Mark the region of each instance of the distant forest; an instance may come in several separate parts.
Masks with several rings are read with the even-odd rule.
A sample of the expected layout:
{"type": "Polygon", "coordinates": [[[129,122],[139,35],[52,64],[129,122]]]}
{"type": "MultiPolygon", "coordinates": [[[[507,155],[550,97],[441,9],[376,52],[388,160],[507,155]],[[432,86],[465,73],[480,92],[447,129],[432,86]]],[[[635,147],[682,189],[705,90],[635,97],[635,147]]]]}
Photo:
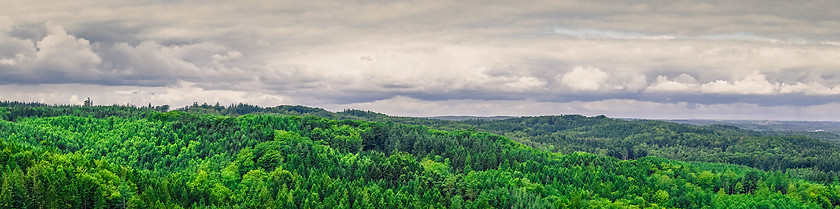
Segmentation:
{"type": "Polygon", "coordinates": [[[334,112],[303,106],[260,107],[246,104],[222,105],[197,104],[172,110],[169,106],[53,106],[36,103],[0,102],[0,179],[0,208],[400,208],[834,208],[840,206],[840,146],[836,142],[804,135],[769,133],[743,129],[729,125],[700,126],[648,120],[628,120],[573,115],[464,120],[460,121],[390,116],[369,111],[349,110],[334,112]]]}

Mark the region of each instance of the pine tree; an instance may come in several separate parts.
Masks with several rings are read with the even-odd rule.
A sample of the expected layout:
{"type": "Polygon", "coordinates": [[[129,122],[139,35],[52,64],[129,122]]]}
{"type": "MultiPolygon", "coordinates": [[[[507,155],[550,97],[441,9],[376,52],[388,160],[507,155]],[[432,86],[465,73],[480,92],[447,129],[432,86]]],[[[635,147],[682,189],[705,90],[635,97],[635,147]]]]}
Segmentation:
{"type": "MultiPolygon", "coordinates": [[[[22,170],[18,167],[11,172],[6,172],[3,178],[2,185],[0,185],[0,208],[27,208],[26,201],[29,200],[25,186],[23,178],[22,170]]],[[[9,170],[7,166],[7,171],[9,170]]]]}
{"type": "Polygon", "coordinates": [[[735,189],[735,194],[743,194],[744,192],[744,187],[742,183],[740,182],[739,181],[736,185],[734,191],[735,189]]]}
{"type": "Polygon", "coordinates": [[[464,173],[467,174],[471,172],[472,170],[472,162],[471,155],[467,154],[464,165],[464,173]]]}
{"type": "MultiPolygon", "coordinates": [[[[12,204],[12,199],[13,194],[12,187],[9,177],[9,175],[4,175],[2,179],[2,185],[0,185],[0,208],[14,208],[12,204]]],[[[11,174],[8,171],[7,174],[11,174]]]]}

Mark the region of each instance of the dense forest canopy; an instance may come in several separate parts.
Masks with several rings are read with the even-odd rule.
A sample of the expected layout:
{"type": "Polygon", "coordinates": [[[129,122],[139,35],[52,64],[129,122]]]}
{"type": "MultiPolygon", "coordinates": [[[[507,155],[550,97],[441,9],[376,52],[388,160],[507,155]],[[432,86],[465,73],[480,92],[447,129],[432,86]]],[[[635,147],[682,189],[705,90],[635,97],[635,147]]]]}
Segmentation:
{"type": "Polygon", "coordinates": [[[451,121],[396,117],[366,111],[350,110],[334,113],[321,109],[298,106],[259,107],[250,105],[196,105],[172,111],[168,107],[92,106],[49,106],[39,104],[0,102],[0,172],[0,208],[194,208],[217,207],[254,208],[698,208],[833,208],[840,205],[840,183],[835,178],[838,145],[806,136],[777,136],[725,126],[696,126],[653,121],[631,121],[575,115],[515,118],[500,120],[451,121]]]}
{"type": "Polygon", "coordinates": [[[179,109],[190,113],[206,113],[230,116],[249,114],[278,115],[311,115],[333,119],[347,119],[384,122],[390,121],[401,124],[420,125],[441,130],[468,130],[498,134],[529,146],[554,152],[569,153],[580,151],[611,156],[621,159],[634,159],[651,155],[675,160],[692,161],[715,162],[745,165],[769,171],[797,172],[802,169],[816,170],[829,176],[812,176],[813,178],[832,181],[840,170],[840,147],[836,142],[819,139],[836,138],[830,133],[764,132],[742,129],[729,125],[700,126],[649,120],[632,120],[614,119],[601,116],[595,117],[587,117],[576,115],[520,117],[497,120],[484,119],[457,121],[407,117],[395,117],[369,111],[347,110],[333,113],[323,109],[298,106],[261,107],[244,104],[224,106],[202,104],[196,104],[179,109]]]}

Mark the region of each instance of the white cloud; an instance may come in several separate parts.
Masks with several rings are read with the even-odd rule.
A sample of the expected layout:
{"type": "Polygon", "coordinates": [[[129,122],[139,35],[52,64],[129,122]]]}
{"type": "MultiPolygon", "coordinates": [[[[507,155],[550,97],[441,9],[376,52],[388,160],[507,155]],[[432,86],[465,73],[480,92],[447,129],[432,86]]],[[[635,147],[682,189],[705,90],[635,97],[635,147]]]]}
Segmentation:
{"type": "Polygon", "coordinates": [[[752,74],[746,76],[744,79],[731,82],[722,80],[718,80],[701,85],[700,91],[704,93],[729,94],[771,94],[776,93],[779,87],[778,83],[772,83],[766,80],[766,76],[755,70],[752,74]]]}
{"type": "Polygon", "coordinates": [[[52,82],[56,79],[81,80],[99,79],[97,74],[98,66],[103,61],[92,49],[91,43],[85,39],[76,37],[66,32],[63,27],[47,22],[44,26],[46,30],[46,34],[42,39],[35,42],[10,36],[10,31],[0,31],[0,68],[4,68],[6,80],[11,79],[26,82],[36,81],[43,76],[50,77],[44,82],[52,82]]]}
{"type": "Polygon", "coordinates": [[[656,81],[646,88],[645,91],[650,92],[664,92],[687,93],[694,93],[699,91],[700,84],[696,84],[696,80],[691,76],[687,74],[681,74],[672,80],[674,81],[668,79],[667,77],[661,75],[657,77],[656,81]]]}
{"type": "Polygon", "coordinates": [[[80,105],[84,104],[82,100],[76,95],[74,94],[75,95],[71,95],[67,102],[68,104],[75,105],[80,105]]]}
{"type": "Polygon", "coordinates": [[[34,56],[35,50],[34,44],[28,40],[10,36],[9,33],[15,24],[6,16],[0,16],[0,68],[4,65],[8,67],[16,66],[26,61],[30,57],[34,56]]]}
{"type": "Polygon", "coordinates": [[[524,90],[542,87],[546,86],[546,82],[534,77],[517,77],[519,78],[515,78],[512,82],[505,83],[504,85],[509,88],[512,89],[524,89],[524,90]]]}
{"type": "Polygon", "coordinates": [[[193,83],[181,81],[176,85],[165,87],[111,86],[107,88],[98,85],[84,84],[54,84],[32,85],[0,85],[0,101],[37,101],[48,104],[81,104],[88,97],[98,105],[109,105],[114,104],[123,105],[128,104],[143,106],[150,103],[154,105],[170,105],[174,107],[180,107],[190,105],[194,102],[213,104],[217,102],[224,104],[247,103],[264,106],[276,106],[282,104],[294,104],[300,102],[286,96],[267,92],[228,90],[215,90],[202,88],[193,83]]]}
{"type": "Polygon", "coordinates": [[[618,71],[620,72],[613,72],[608,82],[614,85],[613,88],[616,90],[621,90],[631,92],[637,92],[646,88],[649,84],[645,75],[630,71],[631,72],[618,71]]]}
{"type": "Polygon", "coordinates": [[[241,52],[237,51],[234,50],[223,54],[215,54],[211,57],[213,58],[213,63],[218,63],[216,64],[223,62],[237,59],[241,58],[243,55],[241,52]]]}
{"type": "Polygon", "coordinates": [[[733,94],[756,95],[772,95],[793,94],[816,95],[840,95],[840,84],[832,86],[828,86],[822,83],[826,82],[819,78],[815,81],[805,82],[798,82],[791,84],[768,81],[766,76],[760,72],[755,71],[751,74],[747,75],[742,79],[733,81],[717,80],[702,84],[697,84],[694,78],[686,74],[682,74],[673,80],[673,81],[664,76],[658,76],[655,82],[646,88],[645,91],[650,92],[694,93],[699,92],[709,94],[733,94]]]}
{"type": "Polygon", "coordinates": [[[77,79],[95,76],[93,71],[97,71],[98,65],[103,61],[97,54],[93,52],[89,41],[82,38],[78,38],[67,33],[62,26],[56,25],[48,22],[46,23],[47,35],[41,40],[36,43],[37,50],[34,69],[63,72],[68,72],[66,76],[77,79]]]}
{"type": "Polygon", "coordinates": [[[810,95],[840,95],[840,84],[832,86],[824,85],[825,81],[821,79],[815,79],[819,81],[799,82],[792,84],[768,81],[765,75],[758,71],[754,71],[752,74],[748,74],[742,79],[733,81],[717,80],[702,84],[698,84],[694,78],[686,74],[682,74],[673,80],[661,75],[657,77],[657,81],[646,88],[646,92],[694,93],[717,94],[767,95],[799,94],[810,95]]]}
{"type": "Polygon", "coordinates": [[[674,78],[674,81],[678,82],[687,83],[696,83],[697,81],[694,77],[688,74],[684,73],[681,74],[674,78]]]}
{"type": "Polygon", "coordinates": [[[252,80],[256,77],[255,72],[247,72],[241,68],[243,53],[218,44],[203,42],[169,46],[153,41],[144,41],[134,45],[126,43],[104,44],[95,44],[84,38],[68,33],[62,26],[48,22],[43,25],[46,35],[35,41],[11,36],[9,31],[0,31],[0,76],[0,82],[29,84],[30,83],[96,83],[108,85],[127,84],[147,86],[151,85],[158,86],[174,84],[178,80],[201,82],[212,81],[239,82],[244,79],[252,80]]]}
{"type": "Polygon", "coordinates": [[[808,95],[840,95],[840,85],[836,85],[832,87],[828,86],[818,83],[814,82],[804,83],[798,83],[792,84],[781,84],[779,92],[783,94],[791,94],[802,93],[808,95]]]}
{"type": "Polygon", "coordinates": [[[286,104],[294,102],[294,101],[284,96],[258,92],[226,90],[210,90],[197,87],[194,83],[184,82],[180,82],[179,85],[167,88],[160,88],[153,91],[135,91],[131,94],[141,94],[132,96],[124,95],[128,97],[146,99],[151,103],[158,104],[189,104],[192,102],[205,102],[211,104],[218,102],[222,104],[233,104],[245,101],[249,103],[267,106],[276,106],[282,104],[286,104]]]}
{"type": "Polygon", "coordinates": [[[25,55],[21,53],[18,53],[13,56],[15,57],[8,57],[0,58],[0,65],[5,65],[14,66],[21,62],[22,62],[26,59],[25,55]]]}
{"type": "Polygon", "coordinates": [[[559,81],[565,86],[570,88],[573,90],[592,91],[599,90],[606,87],[606,82],[609,77],[609,75],[598,68],[590,66],[577,66],[567,73],[559,77],[559,81]]]}

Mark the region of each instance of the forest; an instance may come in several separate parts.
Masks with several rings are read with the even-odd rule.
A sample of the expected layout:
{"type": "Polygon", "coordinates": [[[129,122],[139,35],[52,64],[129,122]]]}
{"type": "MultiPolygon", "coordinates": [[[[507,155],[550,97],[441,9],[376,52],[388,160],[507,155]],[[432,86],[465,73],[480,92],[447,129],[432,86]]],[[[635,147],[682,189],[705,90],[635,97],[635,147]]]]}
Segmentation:
{"type": "Polygon", "coordinates": [[[511,118],[500,120],[449,121],[420,118],[394,117],[368,111],[350,110],[335,112],[300,106],[261,107],[243,104],[225,106],[202,104],[172,110],[167,106],[54,106],[35,103],[0,102],[0,208],[835,208],[840,206],[840,183],[837,179],[839,146],[835,142],[799,135],[766,134],[730,126],[698,126],[655,121],[638,121],[574,115],[511,118]]]}
{"type": "Polygon", "coordinates": [[[552,152],[571,153],[579,151],[615,157],[621,159],[634,159],[651,155],[674,160],[711,162],[744,165],[770,171],[780,171],[793,174],[811,180],[832,183],[840,174],[840,147],[837,143],[838,135],[828,132],[801,132],[757,131],[742,129],[729,125],[700,126],[649,120],[632,120],[614,119],[601,116],[587,117],[576,115],[521,117],[497,120],[474,120],[454,121],[407,117],[395,117],[369,111],[349,110],[334,113],[318,108],[295,106],[260,107],[246,104],[223,106],[217,105],[196,104],[179,109],[193,113],[205,113],[230,116],[249,114],[315,116],[340,120],[346,119],[385,122],[393,122],[401,124],[420,125],[440,130],[467,130],[498,134],[528,146],[552,152]]]}

